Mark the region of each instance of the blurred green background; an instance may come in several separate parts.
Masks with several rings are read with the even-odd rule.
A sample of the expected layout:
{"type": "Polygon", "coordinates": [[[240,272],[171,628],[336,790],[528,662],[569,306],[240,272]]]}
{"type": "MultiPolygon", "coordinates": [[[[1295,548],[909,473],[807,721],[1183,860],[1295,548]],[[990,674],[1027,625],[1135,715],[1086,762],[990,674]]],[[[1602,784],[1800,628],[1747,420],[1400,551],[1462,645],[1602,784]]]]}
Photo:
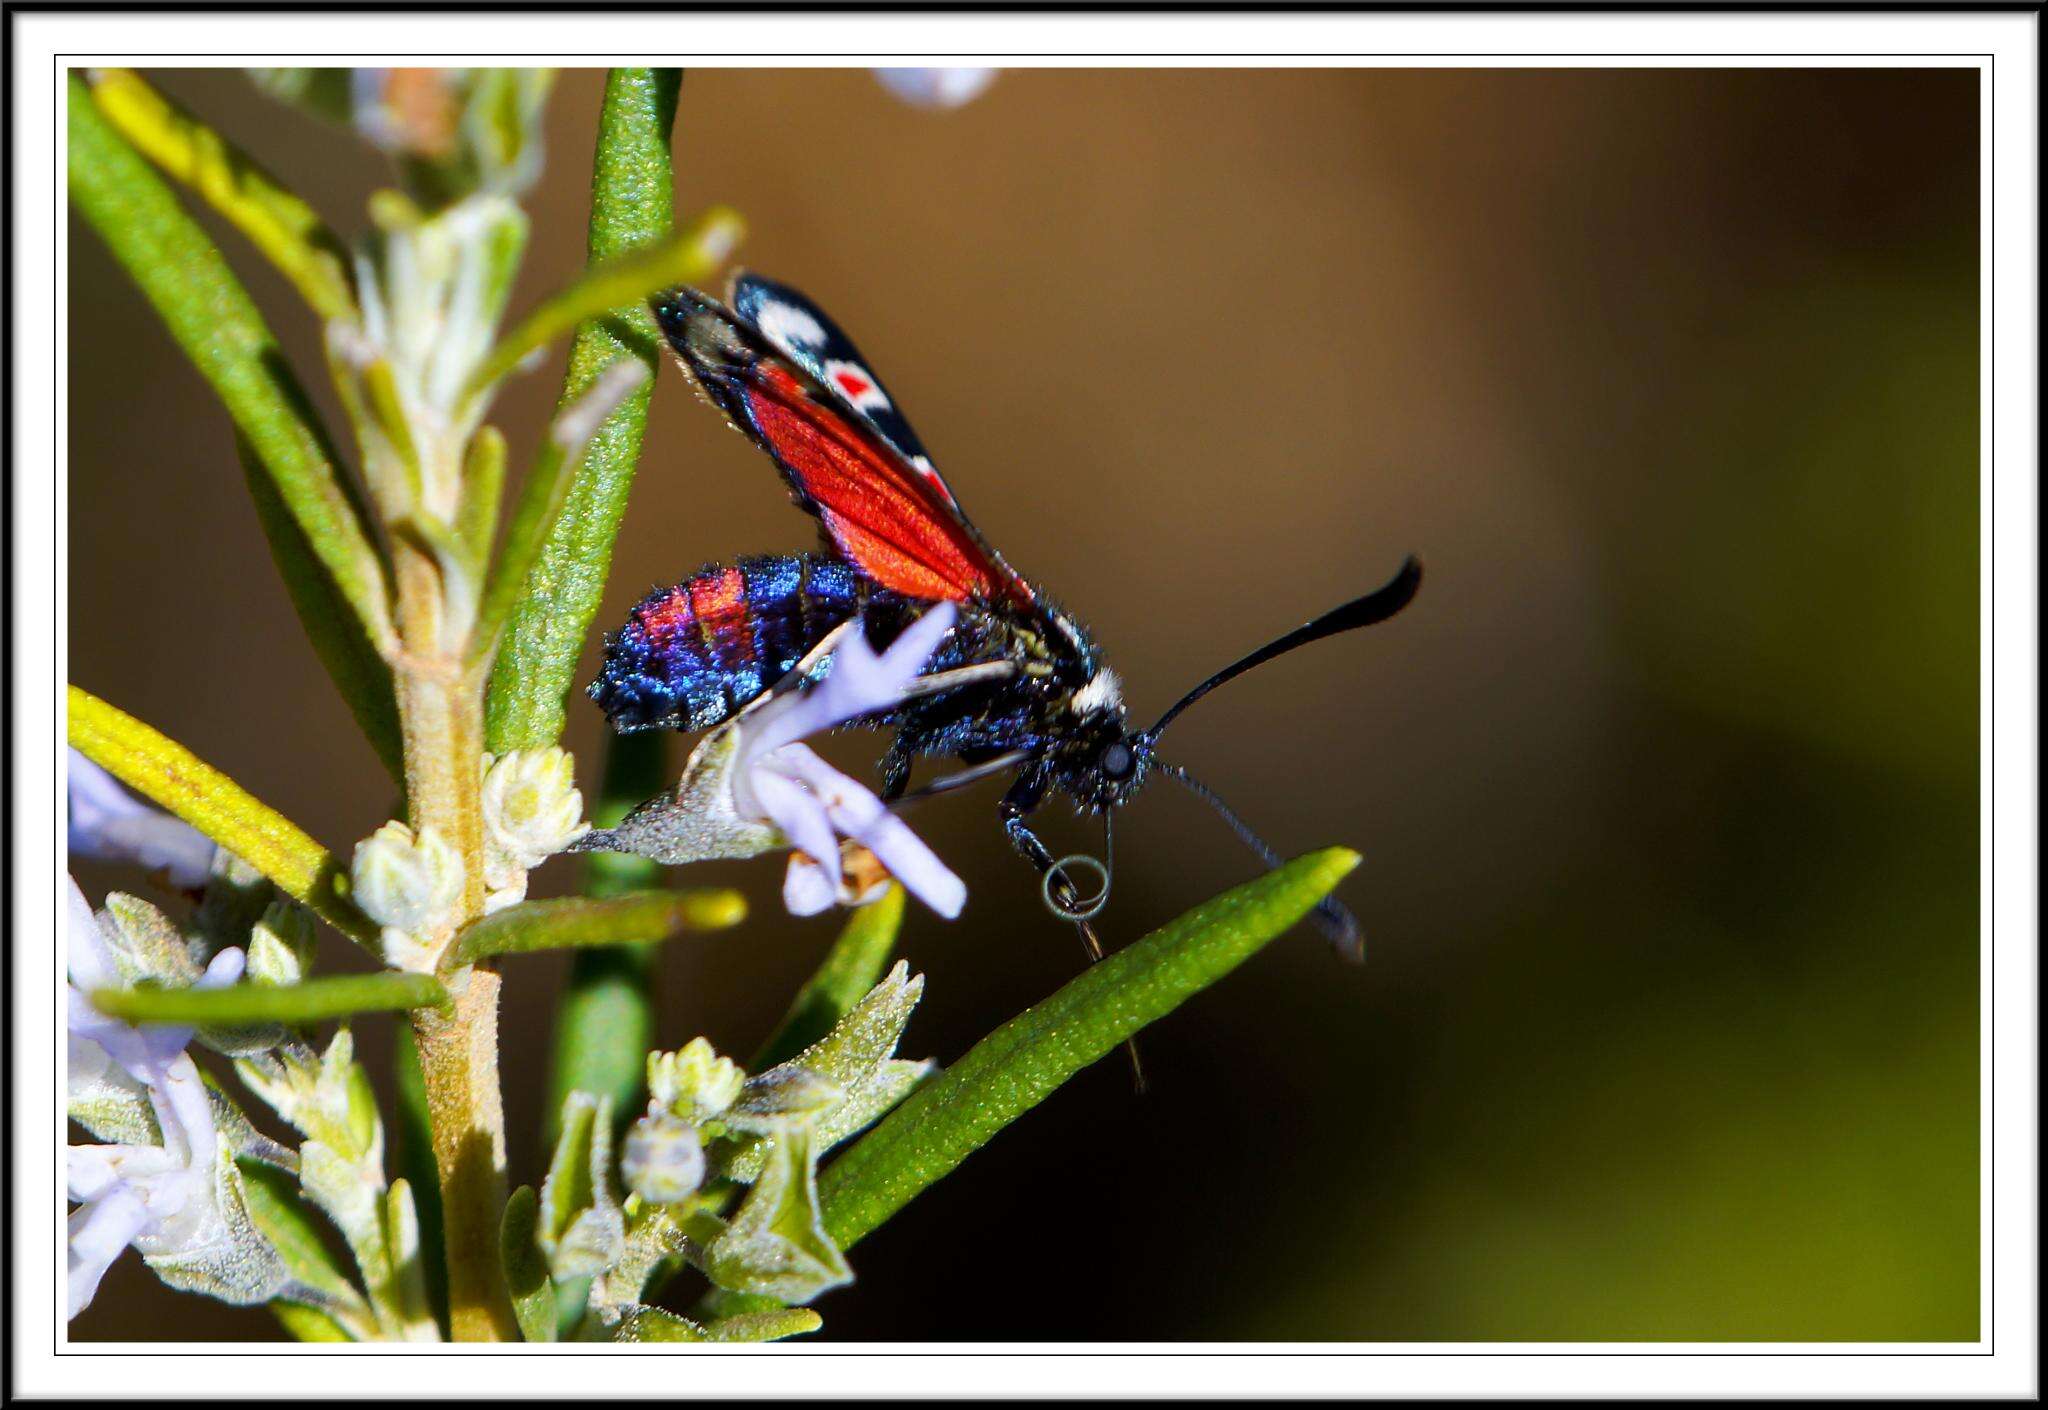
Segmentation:
{"type": "MultiPolygon", "coordinates": [[[[860,70],[700,70],[685,80],[675,142],[680,207],[730,201],[750,220],[743,261],[807,289],[863,342],[989,537],[1095,629],[1145,718],[1220,662],[1422,556],[1429,576],[1409,613],[1234,683],[1176,725],[1171,748],[1288,853],[1344,841],[1367,858],[1342,893],[1368,929],[1370,962],[1346,968],[1304,929],[1148,1034],[1149,1097],[1111,1060],[1086,1073],[857,1249],[858,1283],[823,1300],[826,1340],[1708,1339],[1973,1340],[1979,1331],[1979,122],[1975,71],[1013,71],[957,112],[906,108],[860,70]]],[[[388,815],[388,785],[296,628],[247,501],[224,417],[96,240],[74,218],[70,248],[70,678],[176,736],[339,849],[388,815]]],[[[913,913],[904,943],[930,984],[905,1050],[946,1059],[1071,976],[1080,958],[976,793],[931,807],[919,824],[973,889],[960,922],[913,913]]],[[[770,467],[665,372],[602,620],[708,560],[809,544],[770,467]]],[[[667,948],[660,1037],[750,1050],[835,929],[780,915],[776,864],[700,868],[750,892],[757,916],[738,932],[667,948]]],[[[1213,816],[1162,785],[1123,816],[1110,941],[1128,940],[1254,869],[1213,816]]],[[[383,169],[371,153],[220,72],[156,75],[352,232],[383,169]]],[[[558,84],[522,304],[580,266],[599,74],[573,70],[558,84]]],[[[71,1330],[77,1338],[276,1337],[270,1317],[169,1294],[130,1256],[71,1330]]],[[[537,1175],[545,1028],[563,963],[509,963],[507,1085],[515,1181],[537,1175]]],[[[301,367],[318,369],[317,334],[276,276],[222,237],[301,367]]],[[[500,403],[518,465],[553,403],[560,356],[500,403]]],[[[568,740],[595,782],[602,721],[579,700],[568,740]]],[[[1094,825],[1054,816],[1054,844],[1093,845],[1094,825]]],[[[89,893],[134,880],[85,868],[89,893]]]]}

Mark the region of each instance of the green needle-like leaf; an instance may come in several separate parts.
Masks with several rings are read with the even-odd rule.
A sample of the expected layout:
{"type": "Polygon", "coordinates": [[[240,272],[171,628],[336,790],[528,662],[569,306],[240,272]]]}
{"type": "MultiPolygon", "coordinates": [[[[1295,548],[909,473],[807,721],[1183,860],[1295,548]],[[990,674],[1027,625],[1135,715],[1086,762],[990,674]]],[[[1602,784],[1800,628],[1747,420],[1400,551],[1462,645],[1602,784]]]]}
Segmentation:
{"type": "MultiPolygon", "coordinates": [[[[651,389],[643,387],[630,395],[593,438],[564,503],[521,586],[495,656],[487,700],[486,747],[499,755],[518,748],[543,748],[559,740],[576,661],[602,597],[616,535],[637,463],[651,389]]],[[[606,81],[593,179],[588,254],[593,265],[666,239],[673,227],[670,138],[680,77],[678,70],[614,68],[606,81]]],[[[619,357],[635,357],[652,372],[658,367],[661,339],[641,298],[636,296],[577,330],[558,407],[571,406],[619,357]]]]}
{"type": "MultiPolygon", "coordinates": [[[[598,829],[614,828],[631,810],[668,785],[669,732],[643,731],[629,734],[607,733],[601,786],[591,809],[591,823],[598,829]]],[[[583,853],[583,885],[587,895],[607,898],[658,886],[661,864],[631,853],[599,852],[583,853]]]]}
{"type": "Polygon", "coordinates": [[[492,540],[500,509],[507,454],[504,437],[496,427],[487,424],[477,430],[466,452],[456,530],[471,562],[481,565],[489,561],[492,540]]]}
{"type": "Polygon", "coordinates": [[[546,300],[492,351],[472,376],[465,393],[472,394],[504,378],[527,355],[570,332],[578,324],[604,317],[674,285],[700,282],[721,267],[742,235],[743,223],[735,211],[716,206],[694,220],[688,229],[657,244],[598,264],[575,283],[546,300]]]}
{"type": "Polygon", "coordinates": [[[627,1118],[636,1115],[645,1105],[644,1086],[647,1053],[655,1046],[655,946],[628,945],[578,951],[558,1005],[548,1091],[553,1110],[545,1119],[541,1139],[550,1146],[559,1133],[555,1115],[568,1091],[585,1090],[612,1097],[614,1111],[627,1118]]]}
{"type": "Polygon", "coordinates": [[[857,1003],[877,985],[893,951],[906,906],[902,886],[892,883],[880,900],[854,910],[823,963],[800,990],[774,1034],[748,1066],[758,1073],[783,1063],[818,1041],[857,1003]]]}
{"type": "Polygon", "coordinates": [[[572,1093],[561,1116],[561,1133],[540,1190],[537,1214],[537,1240],[548,1258],[551,1274],[556,1282],[595,1277],[615,1265],[624,1251],[625,1220],[614,1193],[611,1171],[614,1125],[606,1100],[587,1093],[572,1093]]]}
{"type": "Polygon", "coordinates": [[[131,69],[102,69],[95,74],[91,91],[94,102],[112,125],[156,165],[195,192],[246,236],[290,281],[322,319],[353,317],[356,313],[344,248],[315,211],[214,131],[164,98],[131,69]]]}
{"type": "Polygon", "coordinates": [[[239,1025],[272,1022],[302,1025],[367,1012],[407,1010],[445,1004],[449,997],[439,981],[428,975],[394,972],[323,977],[288,986],[241,984],[215,989],[183,988],[99,989],[90,997],[95,1009],[127,1023],[163,1023],[203,1025],[239,1025]]]}
{"type": "Polygon", "coordinates": [[[396,1158],[400,1172],[412,1189],[420,1232],[420,1246],[429,1303],[445,1332],[447,1321],[447,1266],[439,1182],[431,1140],[431,1115],[417,1044],[408,1024],[394,1025],[394,1083],[396,1090],[396,1158]]]}
{"type": "Polygon", "coordinates": [[[518,903],[475,921],[460,932],[455,943],[454,962],[465,965],[489,956],[591,946],[605,946],[662,940],[683,929],[700,930],[726,928],[745,918],[745,897],[731,890],[704,889],[684,891],[647,891],[604,899],[573,897],[518,903]]]}
{"type": "Polygon", "coordinates": [[[532,1186],[520,1186],[507,1201],[501,1228],[501,1256],[505,1280],[522,1333],[528,1342],[544,1342],[557,1340],[557,1317],[556,1298],[545,1255],[536,1242],[540,1202],[532,1186]]]}
{"type": "Polygon", "coordinates": [[[990,1034],[948,1070],[925,1084],[821,1174],[820,1189],[827,1231],[841,1249],[850,1247],[1076,1073],[1226,974],[1308,913],[1358,863],[1357,853],[1334,848],[1309,854],[1216,898],[1088,969],[1061,990],[990,1034]]]}
{"type": "Polygon", "coordinates": [[[238,1160],[247,1208],[256,1227],[276,1250],[311,1305],[312,1316],[286,1320],[286,1327],[302,1340],[348,1340],[353,1335],[366,1338],[375,1322],[367,1302],[324,1241],[312,1210],[302,1201],[295,1177],[253,1159],[238,1160]]]}
{"type": "Polygon", "coordinates": [[[247,862],[287,893],[353,939],[376,949],[379,929],[346,898],[346,873],[335,858],[302,830],[176,742],[80,688],[68,686],[68,742],[124,782],[247,862]]]}
{"type": "Polygon", "coordinates": [[[391,667],[372,645],[317,558],[246,439],[237,434],[236,445],[259,522],[300,621],[314,649],[382,763],[402,790],[404,783],[402,744],[391,667]]]}
{"type": "MultiPolygon", "coordinates": [[[[558,998],[546,1110],[557,1114],[571,1091],[581,1090],[612,1098],[612,1110],[629,1117],[643,1108],[647,1053],[654,1044],[656,947],[652,943],[581,950],[575,953],[568,982],[558,998]]],[[[663,787],[668,750],[663,731],[608,736],[601,788],[590,815],[597,827],[614,827],[630,808],[663,787]]],[[[584,888],[589,895],[603,899],[658,885],[660,868],[651,860],[628,854],[590,853],[583,858],[584,888]]],[[[551,1115],[543,1136],[550,1147],[559,1134],[551,1115]]]]}
{"type": "Polygon", "coordinates": [[[71,199],[158,313],[171,335],[220,397],[237,429],[248,440],[315,554],[380,651],[394,643],[383,564],[365,528],[362,507],[336,471],[332,442],[254,304],[212,242],[184,210],[162,179],[107,121],[75,73],[68,84],[68,180],[71,199]]]}
{"type": "Polygon", "coordinates": [[[587,404],[559,415],[523,485],[497,561],[491,568],[471,640],[471,655],[481,663],[496,647],[506,620],[523,596],[528,578],[567,502],[568,495],[580,474],[591,440],[615,414],[627,414],[624,408],[644,389],[645,373],[635,364],[625,361],[614,368],[632,375],[608,385],[603,382],[586,397],[587,404]]]}

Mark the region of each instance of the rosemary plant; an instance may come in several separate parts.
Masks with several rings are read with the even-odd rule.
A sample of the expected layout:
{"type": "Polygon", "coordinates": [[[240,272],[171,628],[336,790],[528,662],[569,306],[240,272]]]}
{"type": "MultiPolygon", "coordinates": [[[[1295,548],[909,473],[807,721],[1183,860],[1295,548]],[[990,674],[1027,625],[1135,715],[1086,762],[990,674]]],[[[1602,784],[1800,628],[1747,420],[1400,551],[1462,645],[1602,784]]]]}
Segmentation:
{"type": "MultiPolygon", "coordinates": [[[[679,75],[620,68],[608,74],[594,160],[587,269],[530,312],[507,307],[528,234],[521,198],[538,171],[548,72],[260,70],[273,95],[329,115],[390,153],[398,181],[368,200],[369,233],[347,242],[288,187],[130,70],[76,72],[68,91],[70,197],[221,400],[272,556],[304,630],[404,801],[400,818],[364,820],[361,840],[335,852],[172,740],[85,689],[71,687],[72,850],[137,862],[194,904],[71,893],[69,1115],[94,1140],[71,1147],[71,1312],[89,1301],[106,1266],[132,1246],[169,1287],[272,1309],[293,1335],[310,1340],[760,1341],[818,1329],[811,1302],[854,1277],[847,1250],[1072,1075],[1233,968],[1309,911],[1357,860],[1337,848],[1305,857],[1210,902],[1097,965],[941,1070],[896,1052],[924,984],[892,956],[905,895],[895,884],[866,890],[824,963],[746,1067],[697,1038],[663,1049],[647,996],[657,942],[743,921],[731,891],[665,888],[650,861],[591,857],[581,897],[526,901],[527,875],[589,830],[574,761],[558,747],[574,664],[600,600],[639,450],[658,341],[643,302],[652,290],[713,275],[740,236],[738,216],[716,208],[673,228],[670,150],[679,75]],[[514,1187],[497,1065],[499,991],[524,952],[578,950],[557,1033],[552,1160],[514,1187]],[[210,208],[284,275],[320,328],[347,438],[333,436],[188,202],[210,208]],[[536,352],[573,340],[553,419],[505,508],[510,447],[488,418],[536,352]],[[379,1010],[404,1015],[399,1090],[379,1097],[356,1057],[356,1019],[379,1010]],[[363,963],[350,973],[311,974],[317,925],[353,940],[363,963]],[[397,1178],[386,1168],[387,1119],[433,1156],[397,1178]],[[690,1269],[710,1286],[687,1317],[659,1306],[665,1287],[690,1269]],[[226,1057],[234,1081],[194,1063],[193,1045],[226,1057]],[[265,1134],[244,1109],[266,1108],[290,1139],[265,1134]]],[[[667,783],[660,747],[632,740],[614,752],[594,812],[603,827],[667,783]]],[[[749,747],[736,736],[698,746],[676,789],[712,808],[749,747]]],[[[727,841],[756,851],[790,845],[772,829],[734,817],[727,841]]],[[[812,692],[806,719],[847,718],[873,702],[812,692]]],[[[872,678],[914,675],[922,658],[882,656],[872,678]]]]}

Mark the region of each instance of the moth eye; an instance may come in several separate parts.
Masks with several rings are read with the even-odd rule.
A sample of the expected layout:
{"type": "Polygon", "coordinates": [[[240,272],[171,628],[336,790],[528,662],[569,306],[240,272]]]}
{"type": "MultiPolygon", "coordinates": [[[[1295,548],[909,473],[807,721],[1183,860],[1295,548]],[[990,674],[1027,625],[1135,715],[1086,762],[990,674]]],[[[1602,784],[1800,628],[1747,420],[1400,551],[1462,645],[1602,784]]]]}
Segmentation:
{"type": "Polygon", "coordinates": [[[1121,741],[1108,746],[1100,757],[1099,766],[1103,774],[1115,782],[1130,777],[1134,766],[1134,756],[1132,750],[1121,741]]]}

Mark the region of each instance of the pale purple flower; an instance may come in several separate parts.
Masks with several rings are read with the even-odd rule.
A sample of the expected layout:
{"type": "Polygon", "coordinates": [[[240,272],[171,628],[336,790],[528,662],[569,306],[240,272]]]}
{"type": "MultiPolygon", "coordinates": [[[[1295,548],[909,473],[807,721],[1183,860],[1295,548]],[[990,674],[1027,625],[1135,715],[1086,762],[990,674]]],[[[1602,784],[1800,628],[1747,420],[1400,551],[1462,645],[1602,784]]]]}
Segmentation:
{"type": "Polygon", "coordinates": [[[942,602],[926,611],[881,654],[872,650],[857,623],[845,631],[820,679],[789,690],[708,734],[694,750],[677,787],[637,807],[616,829],[588,832],[573,849],[631,852],[670,865],[717,858],[748,857],[782,847],[795,848],[784,889],[785,903],[798,915],[873,898],[847,881],[841,843],[863,846],[912,894],[946,918],[957,917],[965,902],[966,886],[871,790],[827,764],[800,740],[857,718],[890,710],[918,692],[922,667],[956,620],[954,605],[942,602]]]}
{"type": "Polygon", "coordinates": [[[829,765],[800,740],[858,717],[899,706],[955,618],[952,603],[933,606],[899,635],[886,651],[877,655],[856,625],[834,651],[829,672],[817,683],[774,699],[746,721],[731,784],[738,813],[773,823],[796,850],[784,885],[785,903],[794,914],[817,914],[838,900],[865,899],[843,894],[839,839],[864,845],[910,892],[941,915],[954,919],[965,904],[965,887],[912,830],[866,787],[829,765]]]}
{"type": "Polygon", "coordinates": [[[112,775],[74,748],[69,750],[67,781],[68,809],[68,850],[73,857],[138,864],[150,870],[164,870],[174,885],[192,891],[208,881],[216,845],[188,824],[134,797],[112,775]]]}
{"type": "MultiPolygon", "coordinates": [[[[150,1024],[133,1027],[105,1015],[91,1005],[89,994],[95,989],[124,987],[107,941],[89,905],[75,881],[70,881],[67,932],[67,1024],[71,1035],[95,1042],[135,1079],[147,1083],[157,1076],[191,1042],[191,1026],[150,1024]]],[[[229,947],[215,955],[193,987],[218,988],[237,982],[243,971],[246,957],[241,949],[229,947]]]]}
{"type": "Polygon", "coordinates": [[[953,67],[928,67],[877,68],[872,71],[877,80],[895,96],[915,106],[929,108],[952,108],[962,106],[981,94],[993,81],[998,71],[994,68],[957,66],[953,67]]]}
{"type": "Polygon", "coordinates": [[[192,1059],[181,1051],[145,1087],[164,1145],[78,1144],[67,1149],[67,1195],[79,1204],[67,1218],[67,1320],[88,1306],[109,1266],[127,1247],[134,1246],[145,1254],[176,1253],[214,1243],[223,1238],[225,1223],[216,1198],[217,1137],[206,1088],[192,1059]]]}
{"type": "MultiPolygon", "coordinates": [[[[113,1260],[130,1245],[149,1255],[177,1253],[211,1244],[224,1237],[226,1227],[217,1200],[218,1143],[209,1098],[197,1067],[184,1051],[193,1029],[179,1025],[127,1025],[98,1012],[89,1001],[91,990],[122,985],[108,942],[81,890],[70,882],[67,917],[68,1082],[75,1087],[106,1083],[116,1065],[145,1093],[163,1143],[159,1145],[77,1144],[67,1150],[67,1194],[78,1205],[67,1218],[67,1320],[88,1305],[113,1260]]],[[[218,987],[240,979],[245,957],[240,949],[222,950],[194,987],[218,987]]]]}

